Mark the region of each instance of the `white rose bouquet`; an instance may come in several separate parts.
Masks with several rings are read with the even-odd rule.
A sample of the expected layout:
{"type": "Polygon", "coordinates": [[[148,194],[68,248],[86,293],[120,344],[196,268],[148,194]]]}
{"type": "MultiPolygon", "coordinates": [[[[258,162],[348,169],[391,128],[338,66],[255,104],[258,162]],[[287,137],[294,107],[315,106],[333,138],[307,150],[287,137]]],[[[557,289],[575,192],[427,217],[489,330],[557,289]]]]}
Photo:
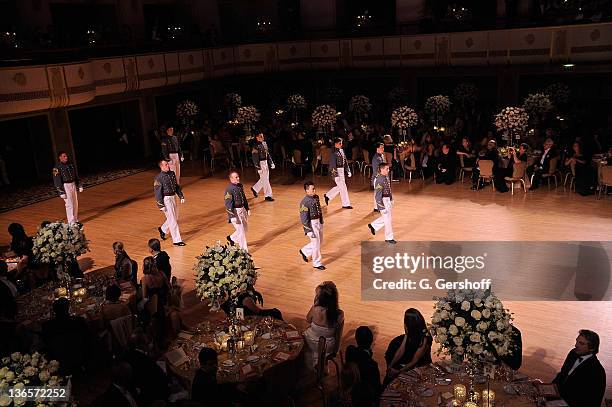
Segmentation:
{"type": "Polygon", "coordinates": [[[542,93],[537,93],[533,94],[529,94],[527,98],[524,100],[523,107],[527,113],[531,116],[538,116],[547,112],[553,109],[553,106],[549,98],[546,94],[542,93]]]}
{"type": "Polygon", "coordinates": [[[432,117],[437,120],[441,118],[445,115],[450,111],[451,102],[448,96],[441,95],[431,96],[432,97],[427,98],[425,105],[425,109],[428,114],[432,117]]]}
{"type": "Polygon", "coordinates": [[[260,115],[257,109],[253,106],[245,106],[243,107],[239,107],[236,115],[235,120],[238,124],[247,125],[251,125],[259,121],[260,115]]]}
{"type": "Polygon", "coordinates": [[[485,361],[494,361],[497,357],[511,354],[513,347],[512,314],[504,308],[500,300],[491,291],[475,290],[449,290],[446,297],[436,298],[432,322],[429,327],[432,337],[440,346],[438,353],[446,353],[456,360],[462,360],[466,357],[470,362],[485,361]]]}
{"type": "Polygon", "coordinates": [[[192,117],[198,115],[199,109],[196,103],[190,100],[185,100],[177,104],[176,111],[176,116],[182,118],[188,117],[192,117]]]}
{"type": "Polygon", "coordinates": [[[362,95],[357,95],[350,98],[348,110],[351,112],[358,114],[363,114],[367,113],[371,110],[372,106],[369,100],[366,96],[362,95]]]}
{"type": "Polygon", "coordinates": [[[494,123],[498,131],[506,131],[514,134],[524,132],[528,126],[529,116],[525,110],[520,107],[506,107],[499,113],[495,117],[494,123]]]}
{"type": "Polygon", "coordinates": [[[224,102],[225,104],[230,106],[236,108],[240,107],[242,104],[242,99],[240,95],[236,93],[227,93],[224,98],[224,102]]]}
{"type": "Polygon", "coordinates": [[[257,273],[252,259],[249,253],[233,245],[221,245],[218,241],[215,246],[207,247],[203,254],[197,257],[198,261],[194,267],[196,292],[200,298],[209,300],[211,309],[218,310],[222,302],[226,299],[236,300],[239,294],[246,291],[255,284],[257,273]]]}
{"type": "Polygon", "coordinates": [[[306,101],[304,97],[302,95],[298,94],[294,94],[290,96],[289,96],[287,100],[287,110],[291,111],[295,111],[305,109],[306,107],[306,101]]]}
{"type": "Polygon", "coordinates": [[[37,261],[44,263],[66,264],[70,261],[78,259],[77,257],[89,251],[89,243],[84,234],[82,225],[78,224],[70,224],[58,222],[53,222],[39,229],[33,240],[33,253],[37,261]]]}
{"type": "Polygon", "coordinates": [[[400,129],[405,129],[410,128],[414,126],[418,123],[418,115],[411,107],[403,106],[396,109],[392,112],[391,119],[392,126],[396,127],[400,129]]]}
{"type": "Polygon", "coordinates": [[[313,125],[321,127],[328,126],[333,126],[335,123],[337,114],[336,109],[328,105],[320,105],[313,111],[312,116],[312,121],[313,125]]]}

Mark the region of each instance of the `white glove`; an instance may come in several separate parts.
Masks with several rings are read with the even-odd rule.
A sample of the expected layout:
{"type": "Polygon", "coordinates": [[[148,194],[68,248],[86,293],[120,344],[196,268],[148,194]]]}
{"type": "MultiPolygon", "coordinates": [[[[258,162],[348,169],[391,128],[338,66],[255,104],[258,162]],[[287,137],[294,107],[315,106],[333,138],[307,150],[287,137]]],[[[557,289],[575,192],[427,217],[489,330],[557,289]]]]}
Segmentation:
{"type": "Polygon", "coordinates": [[[65,194],[60,194],[60,198],[63,199],[67,199],[67,195],[65,194]]]}
{"type": "Polygon", "coordinates": [[[180,160],[182,163],[184,161],[184,157],[181,157],[180,160]]]}
{"type": "Polygon", "coordinates": [[[315,237],[314,233],[312,232],[308,232],[307,235],[308,237],[313,238],[315,237]]]}
{"type": "Polygon", "coordinates": [[[186,200],[183,198],[181,198],[180,201],[181,204],[184,204],[186,200]]]}
{"type": "Polygon", "coordinates": [[[442,169],[441,172],[444,173],[447,171],[446,169],[442,169]]]}
{"type": "Polygon", "coordinates": [[[82,188],[84,187],[79,187],[79,192],[82,193],[84,189],[82,188]]]}
{"type": "Polygon", "coordinates": [[[249,210],[251,209],[247,210],[247,215],[250,216],[251,216],[251,210],[249,210]]]}
{"type": "Polygon", "coordinates": [[[271,169],[275,169],[275,165],[273,162],[270,167],[271,169]]]}
{"type": "Polygon", "coordinates": [[[166,207],[163,207],[159,209],[161,210],[159,211],[166,212],[166,207]]]}

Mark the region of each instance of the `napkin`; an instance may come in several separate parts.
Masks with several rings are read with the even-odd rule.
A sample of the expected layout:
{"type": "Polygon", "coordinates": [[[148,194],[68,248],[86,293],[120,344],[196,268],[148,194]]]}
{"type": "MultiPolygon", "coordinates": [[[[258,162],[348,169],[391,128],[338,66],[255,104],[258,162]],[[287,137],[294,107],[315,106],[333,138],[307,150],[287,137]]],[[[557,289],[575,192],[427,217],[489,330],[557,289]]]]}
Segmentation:
{"type": "Polygon", "coordinates": [[[272,338],[271,337],[270,333],[263,333],[265,334],[261,335],[262,338],[267,340],[268,339],[272,338]]]}
{"type": "Polygon", "coordinates": [[[445,392],[441,394],[442,398],[446,399],[444,400],[452,399],[454,397],[452,393],[448,392],[445,392]]]}
{"type": "Polygon", "coordinates": [[[286,331],[285,334],[286,339],[292,341],[296,340],[300,340],[302,339],[298,331],[286,331]]]}
{"type": "Polygon", "coordinates": [[[256,372],[250,364],[245,364],[241,369],[241,371],[244,377],[249,377],[257,374],[256,373],[256,372]]]}
{"type": "Polygon", "coordinates": [[[288,360],[290,356],[289,354],[282,352],[278,352],[274,355],[273,359],[280,362],[288,360]]]}
{"type": "Polygon", "coordinates": [[[179,366],[183,364],[188,362],[189,360],[187,356],[182,348],[177,348],[173,350],[166,353],[165,356],[169,363],[173,365],[174,366],[179,366]]]}
{"type": "Polygon", "coordinates": [[[177,337],[184,340],[188,340],[192,338],[193,336],[192,334],[185,331],[182,331],[178,333],[177,337]]]}

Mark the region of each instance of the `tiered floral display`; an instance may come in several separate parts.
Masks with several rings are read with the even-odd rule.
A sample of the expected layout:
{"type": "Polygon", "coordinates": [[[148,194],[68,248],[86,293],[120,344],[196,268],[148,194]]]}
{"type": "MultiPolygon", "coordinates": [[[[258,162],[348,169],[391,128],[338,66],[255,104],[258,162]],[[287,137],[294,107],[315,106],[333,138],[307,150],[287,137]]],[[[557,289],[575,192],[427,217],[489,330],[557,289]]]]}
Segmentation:
{"type": "Polygon", "coordinates": [[[324,128],[328,126],[332,126],[335,124],[337,115],[336,109],[331,106],[327,105],[321,105],[316,107],[312,114],[312,121],[313,125],[320,128],[324,128]]]}
{"type": "Polygon", "coordinates": [[[532,117],[538,117],[543,114],[548,112],[553,109],[553,105],[549,98],[546,94],[542,93],[536,93],[534,94],[529,94],[528,97],[524,100],[523,107],[528,114],[532,117]]]}
{"type": "Polygon", "coordinates": [[[176,111],[176,116],[180,118],[191,118],[197,115],[199,111],[199,109],[196,103],[190,100],[185,100],[177,104],[176,111]]]}
{"type": "Polygon", "coordinates": [[[250,126],[259,121],[260,115],[257,109],[253,106],[242,106],[244,107],[239,107],[235,118],[236,123],[241,125],[250,126]]]}
{"type": "Polygon", "coordinates": [[[415,126],[418,122],[418,115],[411,107],[403,106],[396,109],[392,112],[391,119],[392,126],[402,130],[410,128],[415,126]]]}
{"type": "Polygon", "coordinates": [[[441,95],[432,96],[427,99],[425,105],[425,110],[433,122],[438,126],[444,117],[450,110],[451,102],[448,96],[441,95]]]}
{"type": "Polygon", "coordinates": [[[494,123],[498,131],[508,133],[514,138],[520,138],[528,126],[529,116],[523,107],[506,107],[499,113],[495,117],[494,123]]]}

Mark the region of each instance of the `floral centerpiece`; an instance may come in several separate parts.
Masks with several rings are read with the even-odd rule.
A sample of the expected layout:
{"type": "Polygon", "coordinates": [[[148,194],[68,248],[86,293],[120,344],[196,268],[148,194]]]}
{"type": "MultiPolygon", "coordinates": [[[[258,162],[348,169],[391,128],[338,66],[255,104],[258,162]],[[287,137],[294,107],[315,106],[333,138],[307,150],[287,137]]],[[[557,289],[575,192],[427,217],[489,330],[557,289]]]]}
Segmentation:
{"type": "Polygon", "coordinates": [[[470,83],[460,83],[454,90],[453,94],[453,98],[457,105],[461,107],[465,110],[469,109],[475,105],[478,98],[478,88],[474,84],[470,83]]]}
{"type": "Polygon", "coordinates": [[[331,106],[327,105],[321,105],[316,107],[312,114],[312,124],[319,127],[332,126],[335,124],[337,114],[336,109],[331,106]]]}
{"type": "Polygon", "coordinates": [[[442,119],[450,110],[451,102],[448,96],[441,95],[431,96],[432,97],[427,98],[425,105],[425,110],[435,123],[438,124],[442,119]]]}
{"type": "Polygon", "coordinates": [[[396,127],[400,129],[406,129],[410,128],[414,126],[418,123],[418,115],[411,107],[403,106],[396,109],[392,112],[391,119],[392,126],[396,127]]]}
{"type": "Polygon", "coordinates": [[[526,129],[528,125],[529,117],[525,109],[518,107],[506,107],[499,113],[495,117],[494,123],[498,131],[503,132],[507,132],[518,138],[526,129]]]}
{"type": "Polygon", "coordinates": [[[555,106],[563,106],[569,102],[570,94],[570,88],[566,84],[562,83],[553,83],[545,88],[543,92],[555,106]]]}
{"type": "Polygon", "coordinates": [[[371,110],[372,106],[369,100],[370,99],[363,95],[354,95],[350,100],[348,109],[349,111],[359,115],[366,114],[371,110]]]}
{"type": "Polygon", "coordinates": [[[294,94],[290,96],[289,96],[287,100],[287,109],[291,111],[301,110],[306,108],[306,101],[304,97],[302,95],[298,94],[294,94]]]}
{"type": "Polygon", "coordinates": [[[193,117],[197,115],[199,111],[199,109],[196,103],[190,100],[185,100],[177,104],[176,111],[176,116],[180,118],[188,118],[193,117]]]}
{"type": "Polygon", "coordinates": [[[523,107],[528,114],[532,117],[536,117],[541,115],[553,109],[553,106],[549,98],[546,94],[542,93],[537,93],[533,94],[529,94],[527,98],[524,100],[523,107]]]}
{"type": "Polygon", "coordinates": [[[221,245],[218,241],[214,246],[206,248],[203,254],[197,257],[198,260],[194,267],[196,292],[202,300],[207,299],[212,310],[218,310],[222,302],[227,299],[236,301],[239,294],[244,292],[255,284],[257,273],[252,259],[249,253],[233,245],[221,245]]]}
{"type": "MultiPolygon", "coordinates": [[[[59,362],[55,360],[48,361],[45,357],[37,352],[32,354],[24,354],[16,352],[0,360],[0,393],[5,393],[9,387],[15,390],[23,389],[27,386],[34,386],[42,388],[50,388],[68,385],[68,380],[57,374],[59,369],[59,362]]],[[[46,402],[42,400],[26,402],[26,398],[9,398],[7,393],[0,396],[0,406],[35,406],[40,407],[45,406],[66,404],[68,403],[46,402]]]]}
{"type": "Polygon", "coordinates": [[[432,336],[439,345],[438,354],[445,353],[449,355],[456,361],[462,361],[465,357],[469,362],[494,361],[499,357],[511,354],[513,347],[512,315],[503,305],[493,292],[480,290],[449,290],[447,296],[436,299],[431,324],[429,328],[432,336]]]}
{"type": "Polygon", "coordinates": [[[241,125],[249,126],[255,123],[259,120],[260,115],[257,109],[253,106],[245,106],[243,107],[239,107],[236,115],[235,120],[237,124],[243,124],[241,125]]]}
{"type": "Polygon", "coordinates": [[[73,224],[69,224],[60,222],[52,222],[40,228],[33,240],[33,253],[37,261],[47,264],[56,264],[58,267],[58,277],[62,280],[70,280],[66,273],[66,268],[69,263],[76,260],[79,256],[89,251],[89,242],[86,238],[83,231],[83,226],[77,223],[73,224]]]}

